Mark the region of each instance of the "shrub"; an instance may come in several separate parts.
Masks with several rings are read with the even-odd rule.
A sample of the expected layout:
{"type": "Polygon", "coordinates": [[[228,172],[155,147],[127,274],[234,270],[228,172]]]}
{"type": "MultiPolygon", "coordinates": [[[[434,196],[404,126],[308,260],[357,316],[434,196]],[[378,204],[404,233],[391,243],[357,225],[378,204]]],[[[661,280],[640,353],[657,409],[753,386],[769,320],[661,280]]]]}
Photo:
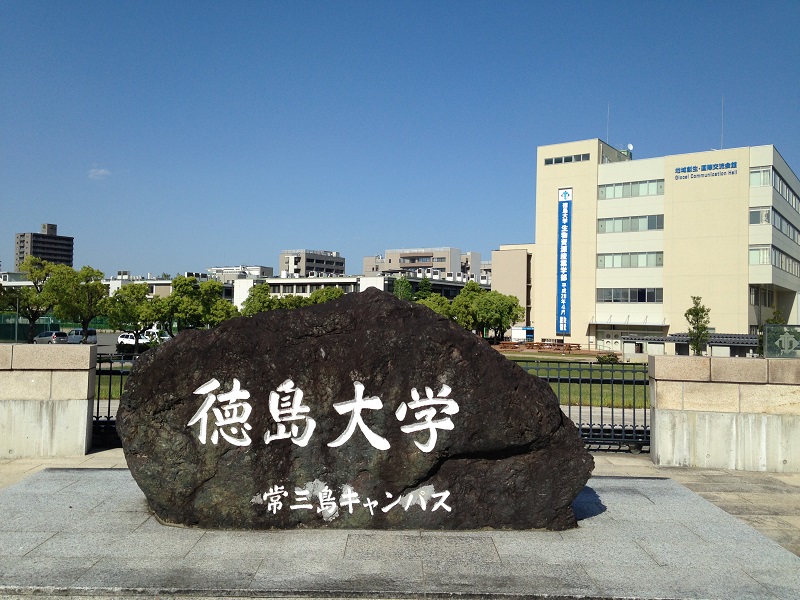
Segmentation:
{"type": "Polygon", "coordinates": [[[598,363],[607,364],[614,364],[619,363],[619,358],[616,353],[610,352],[611,353],[601,354],[597,355],[596,359],[598,363]]]}

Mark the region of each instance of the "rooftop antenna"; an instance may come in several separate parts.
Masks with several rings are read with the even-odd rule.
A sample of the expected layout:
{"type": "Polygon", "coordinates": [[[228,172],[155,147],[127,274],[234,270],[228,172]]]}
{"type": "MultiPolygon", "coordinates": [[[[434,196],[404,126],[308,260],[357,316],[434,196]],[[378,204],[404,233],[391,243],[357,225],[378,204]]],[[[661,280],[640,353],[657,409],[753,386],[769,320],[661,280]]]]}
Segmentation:
{"type": "Polygon", "coordinates": [[[609,133],[610,123],[610,101],[608,102],[607,115],[607,126],[606,143],[610,143],[609,133]]]}
{"type": "Polygon", "coordinates": [[[722,96],[721,119],[721,134],[720,149],[724,149],[724,95],[722,96]]]}

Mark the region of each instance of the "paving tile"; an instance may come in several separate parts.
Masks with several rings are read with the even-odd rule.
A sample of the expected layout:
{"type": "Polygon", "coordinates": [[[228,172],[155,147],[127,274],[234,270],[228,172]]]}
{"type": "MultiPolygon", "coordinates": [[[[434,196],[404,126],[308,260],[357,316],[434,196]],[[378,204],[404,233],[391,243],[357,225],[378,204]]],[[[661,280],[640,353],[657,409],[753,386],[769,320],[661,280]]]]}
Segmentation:
{"type": "Polygon", "coordinates": [[[424,562],[425,584],[426,593],[432,595],[441,594],[456,597],[460,595],[473,596],[501,594],[507,596],[523,595],[529,597],[583,597],[592,596],[597,587],[578,562],[563,565],[543,564],[489,564],[480,562],[469,564],[441,564],[434,562],[424,562]]]}
{"type": "Polygon", "coordinates": [[[430,533],[420,536],[367,536],[356,534],[349,536],[344,558],[357,559],[390,560],[394,557],[405,559],[435,560],[441,562],[470,562],[474,561],[499,562],[500,559],[491,536],[479,534],[465,535],[449,535],[445,536],[430,533]]]}
{"type": "Polygon", "coordinates": [[[89,590],[133,590],[166,591],[170,593],[187,593],[219,590],[232,591],[248,589],[261,561],[244,559],[219,559],[202,563],[184,558],[165,561],[161,559],[116,557],[103,559],[84,572],[75,581],[72,586],[89,590]]]}
{"type": "Polygon", "coordinates": [[[5,532],[2,536],[2,544],[0,544],[0,556],[23,556],[27,554],[56,534],[54,530],[53,532],[5,532]]]}
{"type": "Polygon", "coordinates": [[[398,557],[393,560],[386,561],[362,558],[347,560],[282,561],[278,558],[262,562],[251,584],[251,590],[256,590],[262,593],[275,592],[303,592],[305,596],[310,593],[335,592],[348,592],[356,594],[371,593],[383,598],[399,593],[405,594],[424,594],[423,563],[421,559],[406,559],[398,557]]]}
{"type": "Polygon", "coordinates": [[[57,558],[49,557],[14,556],[12,557],[0,556],[0,586],[5,586],[13,588],[31,586],[54,588],[64,588],[72,586],[77,579],[97,562],[98,558],[78,557],[57,558]]]}
{"type": "Polygon", "coordinates": [[[747,568],[746,566],[745,570],[747,574],[766,588],[777,597],[783,600],[797,600],[800,587],[800,569],[788,567],[784,568],[769,567],[763,568],[747,568]]]}
{"type": "Polygon", "coordinates": [[[203,535],[187,554],[187,559],[194,559],[199,561],[214,560],[221,558],[273,559],[277,557],[284,559],[308,559],[312,558],[339,559],[344,557],[348,536],[347,531],[333,530],[307,532],[303,531],[205,531],[203,535]]]}
{"type": "Polygon", "coordinates": [[[585,566],[586,572],[601,592],[602,597],[651,598],[684,598],[688,599],[701,598],[708,600],[763,600],[776,597],[766,586],[755,580],[739,568],[720,568],[706,569],[694,568],[690,570],[667,567],[647,567],[631,569],[621,562],[616,569],[604,569],[590,564],[585,566]]]}

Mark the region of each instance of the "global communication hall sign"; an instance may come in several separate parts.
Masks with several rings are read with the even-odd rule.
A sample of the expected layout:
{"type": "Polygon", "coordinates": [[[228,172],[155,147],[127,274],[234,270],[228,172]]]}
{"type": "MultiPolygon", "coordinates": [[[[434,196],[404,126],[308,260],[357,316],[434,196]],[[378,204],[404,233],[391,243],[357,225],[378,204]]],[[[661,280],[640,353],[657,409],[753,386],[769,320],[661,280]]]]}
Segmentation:
{"type": "Polygon", "coordinates": [[[558,254],[557,279],[556,328],[556,334],[563,336],[570,335],[571,325],[570,291],[571,287],[571,226],[573,188],[563,188],[558,191],[558,254]]]}

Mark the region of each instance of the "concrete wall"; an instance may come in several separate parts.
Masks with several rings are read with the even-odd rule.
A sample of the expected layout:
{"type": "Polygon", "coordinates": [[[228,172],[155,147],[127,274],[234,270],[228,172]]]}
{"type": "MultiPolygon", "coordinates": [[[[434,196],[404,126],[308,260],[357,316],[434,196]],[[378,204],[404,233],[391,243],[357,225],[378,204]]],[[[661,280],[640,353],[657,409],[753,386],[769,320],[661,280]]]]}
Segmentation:
{"type": "Polygon", "coordinates": [[[86,454],[90,448],[92,428],[92,402],[95,392],[96,345],[54,345],[2,344],[0,348],[0,456],[6,458],[46,456],[73,456],[86,454]]]}
{"type": "Polygon", "coordinates": [[[651,402],[651,456],[654,464],[778,472],[800,472],[800,360],[667,356],[650,356],[649,363],[651,402]]]}

